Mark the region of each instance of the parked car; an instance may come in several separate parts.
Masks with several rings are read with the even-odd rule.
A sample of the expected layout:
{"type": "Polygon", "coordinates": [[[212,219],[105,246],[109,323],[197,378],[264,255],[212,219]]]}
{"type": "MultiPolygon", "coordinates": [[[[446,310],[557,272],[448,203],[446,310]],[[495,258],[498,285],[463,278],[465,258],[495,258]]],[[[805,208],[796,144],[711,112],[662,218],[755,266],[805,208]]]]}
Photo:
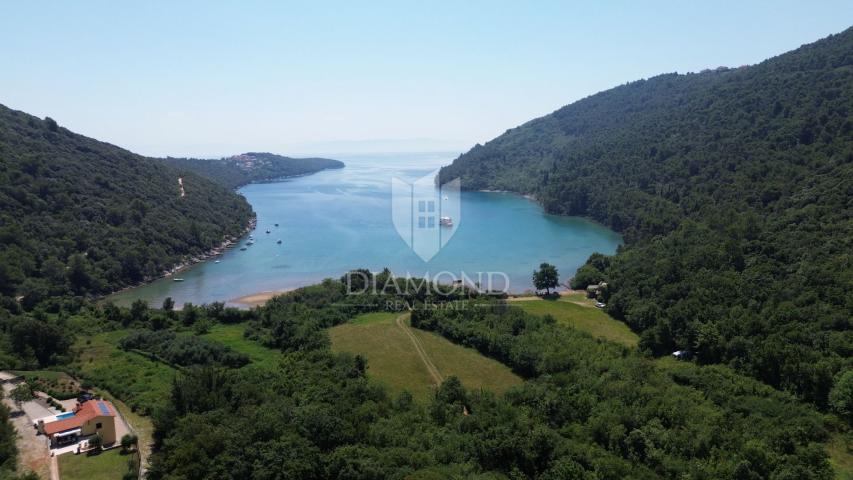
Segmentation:
{"type": "Polygon", "coordinates": [[[77,400],[78,403],[82,404],[86,402],[95,398],[94,395],[88,392],[83,392],[78,395],[77,400]]]}

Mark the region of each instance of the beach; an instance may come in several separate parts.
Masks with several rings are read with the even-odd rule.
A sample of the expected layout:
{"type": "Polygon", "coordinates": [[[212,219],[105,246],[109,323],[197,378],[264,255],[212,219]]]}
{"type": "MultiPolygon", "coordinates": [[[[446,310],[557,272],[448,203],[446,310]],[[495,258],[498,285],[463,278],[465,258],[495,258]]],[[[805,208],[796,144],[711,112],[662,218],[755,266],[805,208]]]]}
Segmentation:
{"type": "Polygon", "coordinates": [[[286,290],[260,292],[239,297],[228,301],[228,303],[237,304],[248,307],[262,306],[269,300],[274,297],[293,290],[294,289],[284,289],[286,290]]]}

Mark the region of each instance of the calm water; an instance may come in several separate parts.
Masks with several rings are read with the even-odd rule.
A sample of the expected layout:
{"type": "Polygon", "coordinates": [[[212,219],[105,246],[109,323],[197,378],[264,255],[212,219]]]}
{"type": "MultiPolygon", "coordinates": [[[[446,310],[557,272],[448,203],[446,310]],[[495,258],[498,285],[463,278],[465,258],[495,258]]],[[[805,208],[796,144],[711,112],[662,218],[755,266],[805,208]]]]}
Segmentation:
{"type": "MultiPolygon", "coordinates": [[[[220,263],[205,262],[179,274],[183,283],[166,279],[112,296],[117,304],[128,304],[139,297],[157,306],[169,295],[179,304],[186,302],[197,304],[231,300],[248,294],[292,288],[312,283],[327,277],[338,277],[349,269],[366,268],[377,271],[387,266],[397,275],[434,276],[443,270],[459,277],[463,271],[475,281],[477,272],[504,272],[510,280],[509,291],[519,292],[532,288],[531,275],[540,262],[546,261],[557,265],[563,280],[567,280],[592,252],[613,253],[621,241],[620,235],[585,219],[548,215],[535,203],[519,196],[504,193],[462,192],[460,218],[454,218],[454,234],[447,244],[427,263],[409,248],[392,224],[391,203],[391,181],[394,176],[413,181],[452,161],[452,155],[409,155],[403,156],[338,157],[347,164],[346,168],[278,182],[248,185],[240,190],[254,208],[258,218],[254,244],[244,251],[235,248],[222,255],[220,263]]],[[[501,277],[495,276],[497,288],[502,286],[501,277]]],[[[445,273],[440,280],[447,281],[451,277],[445,273]]]]}

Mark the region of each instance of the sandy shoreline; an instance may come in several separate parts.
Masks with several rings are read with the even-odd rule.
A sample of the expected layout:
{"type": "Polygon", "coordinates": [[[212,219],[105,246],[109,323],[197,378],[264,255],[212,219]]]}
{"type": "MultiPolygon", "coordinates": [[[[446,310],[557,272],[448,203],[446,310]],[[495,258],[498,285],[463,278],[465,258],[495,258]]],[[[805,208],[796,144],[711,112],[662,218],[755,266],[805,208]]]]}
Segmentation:
{"type": "MultiPolygon", "coordinates": [[[[264,291],[246,295],[229,300],[228,303],[249,307],[263,306],[267,301],[276,296],[296,290],[296,288],[291,288],[274,291],[264,291]]],[[[507,300],[511,302],[538,300],[542,298],[530,292],[518,294],[510,294],[507,300]]],[[[573,295],[580,295],[585,297],[586,292],[583,290],[563,290],[554,292],[563,297],[573,295]]],[[[571,302],[587,307],[593,306],[591,301],[575,301],[571,302]]]]}
{"type": "Polygon", "coordinates": [[[250,307],[261,306],[265,304],[269,300],[274,297],[288,292],[295,289],[284,289],[284,290],[260,292],[239,297],[229,300],[228,303],[237,304],[250,307]]]}

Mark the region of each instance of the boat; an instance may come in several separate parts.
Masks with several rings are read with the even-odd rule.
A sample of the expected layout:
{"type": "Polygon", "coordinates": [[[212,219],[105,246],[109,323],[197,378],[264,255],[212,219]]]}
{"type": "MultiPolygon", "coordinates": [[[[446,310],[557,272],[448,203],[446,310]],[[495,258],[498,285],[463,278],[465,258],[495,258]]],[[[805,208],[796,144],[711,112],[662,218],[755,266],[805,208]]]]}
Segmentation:
{"type": "Polygon", "coordinates": [[[448,227],[452,227],[453,225],[452,218],[448,216],[441,216],[440,219],[439,224],[442,226],[448,227]]]}
{"type": "Polygon", "coordinates": [[[176,282],[181,282],[185,280],[182,278],[174,278],[173,281],[176,282]]]}
{"type": "Polygon", "coordinates": [[[216,261],[213,263],[218,264],[220,263],[220,260],[214,260],[216,261]]]}
{"type": "Polygon", "coordinates": [[[277,244],[282,244],[282,240],[279,239],[277,242],[277,244]]]}
{"type": "Polygon", "coordinates": [[[277,227],[280,225],[277,223],[274,224],[276,228],[277,227]]]}
{"type": "Polygon", "coordinates": [[[266,233],[269,234],[270,232],[270,230],[266,230],[266,233]]]}
{"type": "Polygon", "coordinates": [[[240,248],[241,251],[245,251],[248,249],[245,247],[240,248]]]}

